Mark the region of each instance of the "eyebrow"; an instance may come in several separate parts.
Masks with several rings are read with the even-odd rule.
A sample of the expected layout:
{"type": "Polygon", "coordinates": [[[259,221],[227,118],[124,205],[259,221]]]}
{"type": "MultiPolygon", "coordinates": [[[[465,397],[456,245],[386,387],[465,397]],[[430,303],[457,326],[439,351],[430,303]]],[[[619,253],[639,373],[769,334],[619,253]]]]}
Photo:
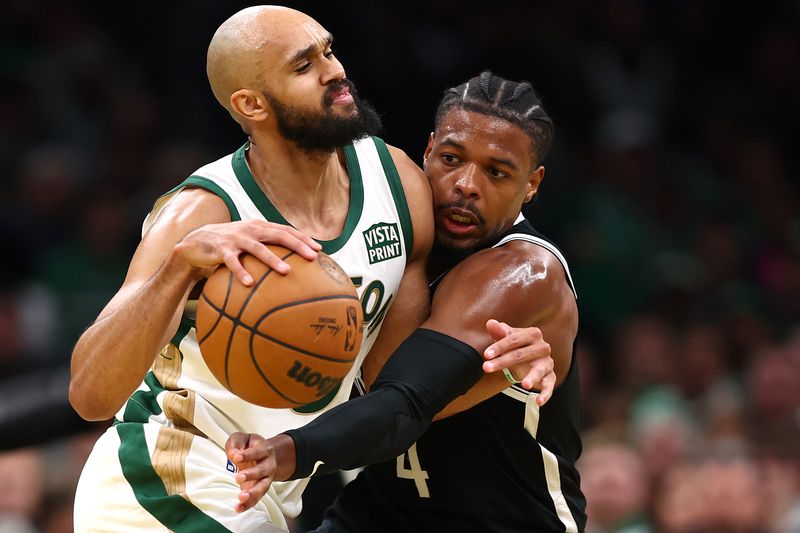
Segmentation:
{"type": "MultiPolygon", "coordinates": [[[[520,170],[518,166],[513,160],[507,158],[503,158],[491,156],[490,155],[489,160],[496,164],[505,165],[516,171],[516,170],[520,170]]],[[[463,151],[465,149],[464,145],[449,138],[445,138],[445,139],[441,141],[440,145],[445,145],[454,147],[459,149],[463,151]]]]}
{"type": "MultiPolygon", "coordinates": [[[[296,63],[302,59],[307,57],[317,50],[319,45],[316,43],[314,43],[301,50],[300,50],[292,55],[289,61],[290,64],[296,63]]],[[[329,47],[333,42],[333,38],[332,34],[328,33],[323,42],[325,48],[329,47]]]]}
{"type": "Polygon", "coordinates": [[[518,166],[511,159],[503,158],[490,157],[490,160],[498,164],[505,165],[516,171],[519,170],[518,166]]]}

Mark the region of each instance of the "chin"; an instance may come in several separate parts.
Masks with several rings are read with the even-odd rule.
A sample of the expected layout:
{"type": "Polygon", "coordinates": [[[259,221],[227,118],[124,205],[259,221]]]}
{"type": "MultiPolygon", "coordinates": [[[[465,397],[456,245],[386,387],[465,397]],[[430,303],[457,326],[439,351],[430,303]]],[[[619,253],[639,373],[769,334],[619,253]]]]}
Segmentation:
{"type": "Polygon", "coordinates": [[[358,109],[354,102],[344,105],[340,105],[332,106],[333,114],[348,118],[357,117],[359,114],[358,109]]]}
{"type": "Polygon", "coordinates": [[[477,243],[477,240],[473,238],[467,239],[463,239],[453,238],[453,236],[437,234],[436,237],[436,245],[451,251],[459,253],[460,252],[468,252],[473,249],[477,243]]]}

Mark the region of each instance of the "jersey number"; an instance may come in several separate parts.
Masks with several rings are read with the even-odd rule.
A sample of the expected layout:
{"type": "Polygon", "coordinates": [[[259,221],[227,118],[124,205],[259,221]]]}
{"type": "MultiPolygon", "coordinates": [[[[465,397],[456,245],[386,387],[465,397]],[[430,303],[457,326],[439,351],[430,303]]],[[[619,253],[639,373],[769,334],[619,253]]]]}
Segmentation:
{"type": "MultiPolygon", "coordinates": [[[[379,280],[373,280],[364,290],[360,298],[364,319],[365,329],[364,336],[370,336],[382,322],[388,310],[393,294],[389,295],[384,303],[385,288],[384,284],[379,280]]],[[[363,277],[350,278],[356,288],[360,288],[363,280],[363,277]]]]}
{"type": "Polygon", "coordinates": [[[429,477],[427,471],[422,470],[417,454],[416,443],[414,443],[404,454],[397,457],[397,477],[400,478],[413,480],[418,491],[420,497],[429,499],[430,495],[426,481],[429,477]],[[406,454],[408,457],[409,469],[405,468],[405,462],[406,454]]]}

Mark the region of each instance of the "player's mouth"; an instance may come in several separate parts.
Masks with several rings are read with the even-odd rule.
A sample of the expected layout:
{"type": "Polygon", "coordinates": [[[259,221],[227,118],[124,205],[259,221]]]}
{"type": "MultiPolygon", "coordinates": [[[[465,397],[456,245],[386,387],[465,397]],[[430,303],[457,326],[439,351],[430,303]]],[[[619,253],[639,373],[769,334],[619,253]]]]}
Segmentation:
{"type": "Polygon", "coordinates": [[[348,79],[342,79],[331,83],[326,89],[323,99],[323,104],[324,108],[329,110],[340,109],[345,109],[345,112],[350,112],[352,107],[352,112],[357,112],[355,101],[355,96],[357,93],[353,84],[348,79]]]}
{"type": "Polygon", "coordinates": [[[468,210],[450,207],[444,210],[443,215],[441,219],[443,227],[448,233],[455,235],[465,235],[473,231],[478,225],[480,221],[476,214],[468,210]]]}
{"type": "Polygon", "coordinates": [[[331,99],[331,105],[345,105],[353,103],[354,99],[350,91],[349,87],[344,86],[332,92],[331,99]]]}

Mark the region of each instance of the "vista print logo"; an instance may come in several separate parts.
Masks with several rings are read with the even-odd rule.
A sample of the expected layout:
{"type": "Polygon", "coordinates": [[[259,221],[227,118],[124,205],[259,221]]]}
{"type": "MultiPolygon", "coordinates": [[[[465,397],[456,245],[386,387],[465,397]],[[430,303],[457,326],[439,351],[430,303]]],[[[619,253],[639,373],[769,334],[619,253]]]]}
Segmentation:
{"type": "Polygon", "coordinates": [[[398,257],[402,255],[400,236],[396,223],[379,223],[372,226],[363,232],[365,243],[367,248],[369,263],[373,264],[398,257]]]}

